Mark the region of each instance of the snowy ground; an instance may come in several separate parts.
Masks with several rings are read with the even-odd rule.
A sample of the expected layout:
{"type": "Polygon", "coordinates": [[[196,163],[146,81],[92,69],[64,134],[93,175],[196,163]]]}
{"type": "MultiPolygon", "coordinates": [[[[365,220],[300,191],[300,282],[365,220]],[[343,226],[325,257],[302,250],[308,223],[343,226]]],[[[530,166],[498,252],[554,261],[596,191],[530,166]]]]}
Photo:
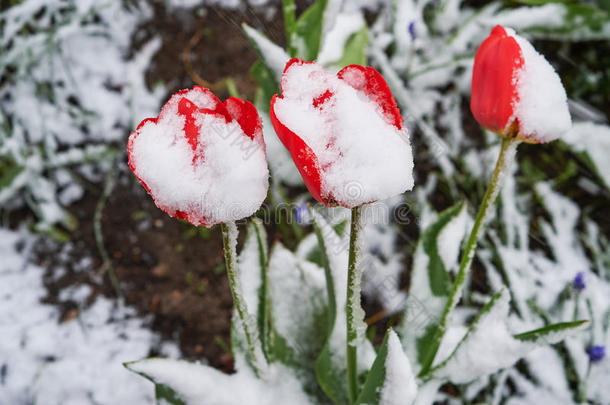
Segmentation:
{"type": "MultiPolygon", "coordinates": [[[[134,311],[103,298],[97,298],[94,304],[81,310],[76,318],[60,323],[58,308],[39,302],[47,294],[41,279],[44,269],[28,262],[28,254],[34,239],[25,232],[19,233],[0,229],[0,334],[0,404],[22,405],[34,403],[48,405],[123,404],[151,404],[153,391],[151,384],[122,367],[122,362],[143,358],[149,355],[151,348],[160,348],[159,337],[148,329],[145,321],[135,316],[134,311]]],[[[78,302],[84,302],[89,294],[88,288],[63,291],[78,302]]],[[[175,357],[179,351],[173,344],[161,344],[162,354],[175,357]]]]}

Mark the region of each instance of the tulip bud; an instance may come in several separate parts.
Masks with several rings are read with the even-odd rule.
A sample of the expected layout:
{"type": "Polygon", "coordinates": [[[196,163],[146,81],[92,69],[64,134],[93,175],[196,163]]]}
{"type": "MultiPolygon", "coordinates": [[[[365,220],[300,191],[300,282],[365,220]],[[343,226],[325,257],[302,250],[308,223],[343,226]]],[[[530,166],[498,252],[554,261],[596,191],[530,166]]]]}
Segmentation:
{"type": "Polygon", "coordinates": [[[515,34],[514,30],[499,26],[494,27],[489,37],[480,45],[475,57],[472,79],[471,111],[480,125],[505,137],[514,138],[531,143],[549,142],[558,138],[571,128],[571,120],[567,104],[567,97],[559,77],[553,68],[543,56],[539,54],[527,40],[515,34]]]}

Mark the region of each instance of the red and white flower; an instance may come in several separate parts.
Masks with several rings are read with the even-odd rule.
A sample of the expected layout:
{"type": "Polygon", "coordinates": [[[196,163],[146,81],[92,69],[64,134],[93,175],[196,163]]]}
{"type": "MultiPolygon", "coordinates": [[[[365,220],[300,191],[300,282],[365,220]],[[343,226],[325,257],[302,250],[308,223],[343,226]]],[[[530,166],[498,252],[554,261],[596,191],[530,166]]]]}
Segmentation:
{"type": "Polygon", "coordinates": [[[324,70],[319,64],[293,59],[287,63],[281,80],[282,96],[275,95],[271,102],[270,118],[277,134],[290,153],[309,190],[315,199],[329,206],[338,204],[350,208],[366,203],[391,197],[413,188],[413,159],[407,131],[395,100],[382,76],[373,68],[356,65],[347,66],[335,75],[324,70]]]}
{"type": "Polygon", "coordinates": [[[557,139],[571,128],[571,118],[568,110],[566,94],[559,77],[553,68],[543,56],[539,54],[527,40],[515,34],[512,29],[497,26],[492,29],[490,36],[479,46],[475,58],[472,79],[471,110],[475,118],[482,126],[503,136],[517,138],[530,143],[548,142],[557,139]]]}
{"type": "Polygon", "coordinates": [[[129,137],[128,145],[129,165],[135,175],[153,198],[157,206],[171,216],[184,219],[195,225],[207,226],[238,220],[252,215],[260,206],[266,197],[268,188],[268,173],[261,121],[255,107],[249,102],[236,98],[229,98],[223,103],[208,89],[197,86],[192,89],[179,91],[165,104],[157,118],[145,119],[129,137]]]}

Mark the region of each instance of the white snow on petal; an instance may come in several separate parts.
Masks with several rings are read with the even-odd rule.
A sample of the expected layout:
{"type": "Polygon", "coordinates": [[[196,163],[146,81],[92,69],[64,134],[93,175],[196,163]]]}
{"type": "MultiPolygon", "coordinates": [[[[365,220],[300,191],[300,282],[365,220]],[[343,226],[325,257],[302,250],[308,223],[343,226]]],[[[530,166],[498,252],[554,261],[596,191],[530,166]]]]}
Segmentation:
{"type": "Polygon", "coordinates": [[[520,134],[529,140],[536,142],[549,142],[559,138],[571,128],[571,120],[565,90],[557,73],[547,60],[539,53],[533,47],[525,38],[515,34],[513,30],[507,29],[508,33],[515,39],[520,46],[524,62],[523,67],[518,72],[516,77],[517,83],[517,90],[519,99],[515,106],[514,118],[519,119],[519,128],[520,134]]]}
{"type": "Polygon", "coordinates": [[[417,395],[417,384],[409,360],[403,351],[402,347],[397,335],[394,331],[390,331],[388,339],[388,351],[385,363],[385,381],[381,390],[380,405],[411,405],[417,395]]]}
{"type": "Polygon", "coordinates": [[[275,112],[279,120],[302,139],[312,150],[316,156],[322,172],[322,195],[332,197],[349,207],[394,196],[412,188],[413,184],[413,159],[406,128],[399,130],[388,122],[379,107],[365,95],[316,64],[293,64],[284,75],[282,95],[275,103],[275,112]],[[313,106],[312,100],[319,98],[329,90],[333,95],[317,107],[313,106]]]}
{"type": "Polygon", "coordinates": [[[226,122],[223,116],[197,113],[197,122],[201,127],[199,140],[201,145],[197,152],[203,155],[202,159],[194,159],[194,153],[183,133],[184,117],[173,113],[174,106],[170,103],[170,109],[162,112],[157,123],[149,122],[144,125],[133,140],[132,160],[135,167],[135,174],[149,187],[157,205],[171,211],[181,211],[206,218],[208,223],[218,223],[234,221],[250,216],[257,210],[266,197],[268,186],[268,172],[264,147],[255,139],[250,139],[242,130],[236,121],[226,122]]]}

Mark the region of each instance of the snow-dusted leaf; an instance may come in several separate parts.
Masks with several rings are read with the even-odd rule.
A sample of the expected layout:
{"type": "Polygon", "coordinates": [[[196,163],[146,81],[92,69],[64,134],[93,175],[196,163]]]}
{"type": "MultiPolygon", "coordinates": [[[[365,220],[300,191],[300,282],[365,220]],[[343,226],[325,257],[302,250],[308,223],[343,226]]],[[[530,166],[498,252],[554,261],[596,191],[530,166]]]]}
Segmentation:
{"type": "Polygon", "coordinates": [[[261,405],[278,404],[311,405],[311,400],[303,391],[297,378],[286,368],[280,365],[270,367],[265,379],[258,379],[250,369],[239,370],[234,374],[225,374],[218,370],[204,365],[175,360],[156,358],[143,360],[124,364],[128,369],[147,378],[155,384],[158,405],[192,405],[211,404],[234,405],[261,405]]]}
{"type": "Polygon", "coordinates": [[[579,122],[573,124],[572,129],[562,137],[562,141],[568,144],[573,151],[586,154],[586,161],[600,178],[606,187],[610,189],[610,162],[607,157],[607,151],[610,150],[610,127],[606,125],[591,123],[593,122],[579,122]]]}
{"type": "Polygon", "coordinates": [[[280,82],[284,68],[290,57],[282,48],[272,42],[262,33],[244,23],[242,27],[244,31],[254,46],[258,54],[267,67],[274,73],[277,83],[280,82]]]}
{"type": "Polygon", "coordinates": [[[610,14],[606,11],[599,9],[595,5],[583,4],[585,2],[561,2],[550,0],[521,0],[522,3],[529,3],[535,7],[522,7],[500,12],[495,23],[504,24],[525,31],[538,38],[551,38],[557,40],[577,41],[592,40],[601,40],[610,38],[610,14]]]}
{"type": "Polygon", "coordinates": [[[394,331],[389,330],[377,352],[377,356],[367,376],[367,378],[356,402],[357,405],[411,405],[417,394],[417,384],[409,360],[405,354],[397,335],[394,331]]]}
{"type": "MultiPolygon", "coordinates": [[[[345,312],[347,277],[348,247],[347,232],[343,233],[342,237],[338,235],[336,230],[316,212],[311,210],[313,225],[321,252],[321,258],[324,265],[328,298],[328,331],[324,347],[316,362],[316,374],[320,385],[324,391],[335,403],[342,404],[349,402],[346,384],[346,317],[345,312]]],[[[358,328],[362,333],[358,340],[358,371],[361,376],[367,373],[375,358],[375,352],[370,342],[363,337],[366,325],[361,317],[357,317],[360,321],[358,328]]]]}
{"type": "Polygon", "coordinates": [[[416,249],[412,273],[410,290],[401,333],[408,354],[414,363],[414,369],[418,372],[430,354],[432,339],[445,306],[451,286],[449,270],[455,264],[461,243],[465,233],[467,213],[465,203],[461,202],[444,211],[423,231],[416,249]]]}
{"type": "Polygon", "coordinates": [[[314,392],[318,390],[316,377],[314,371],[317,357],[322,350],[326,339],[328,323],[328,309],[324,270],[315,264],[300,258],[280,244],[276,244],[272,252],[269,267],[269,295],[271,306],[271,316],[273,328],[271,332],[270,357],[291,367],[306,387],[308,392],[314,392]]]}
{"type": "Polygon", "coordinates": [[[506,289],[502,289],[483,307],[473,322],[468,331],[447,359],[443,361],[431,370],[430,375],[440,379],[445,379],[457,384],[466,383],[495,372],[501,369],[511,366],[535,348],[542,344],[553,344],[562,340],[587,322],[581,321],[553,325],[520,334],[514,335],[509,329],[509,307],[510,295],[506,289]]]}
{"type": "Polygon", "coordinates": [[[579,321],[557,323],[533,330],[513,335],[515,339],[526,342],[530,342],[554,344],[566,337],[566,332],[570,332],[573,330],[581,327],[589,322],[586,320],[577,320],[579,321]]]}
{"type": "MultiPolygon", "coordinates": [[[[264,227],[259,219],[254,218],[250,224],[244,245],[238,259],[238,274],[244,299],[248,310],[248,317],[246,321],[251,323],[250,329],[255,333],[254,339],[255,355],[267,357],[268,353],[270,324],[269,315],[270,311],[268,293],[268,254],[267,239],[264,227]]],[[[247,344],[241,321],[235,313],[232,322],[232,343],[234,354],[238,362],[247,358],[247,344]]]]}
{"type": "Polygon", "coordinates": [[[353,13],[344,13],[337,16],[335,23],[331,30],[324,37],[322,47],[317,57],[317,62],[327,66],[331,65],[340,68],[352,64],[366,65],[366,48],[368,41],[368,30],[364,18],[360,12],[353,13]]]}

